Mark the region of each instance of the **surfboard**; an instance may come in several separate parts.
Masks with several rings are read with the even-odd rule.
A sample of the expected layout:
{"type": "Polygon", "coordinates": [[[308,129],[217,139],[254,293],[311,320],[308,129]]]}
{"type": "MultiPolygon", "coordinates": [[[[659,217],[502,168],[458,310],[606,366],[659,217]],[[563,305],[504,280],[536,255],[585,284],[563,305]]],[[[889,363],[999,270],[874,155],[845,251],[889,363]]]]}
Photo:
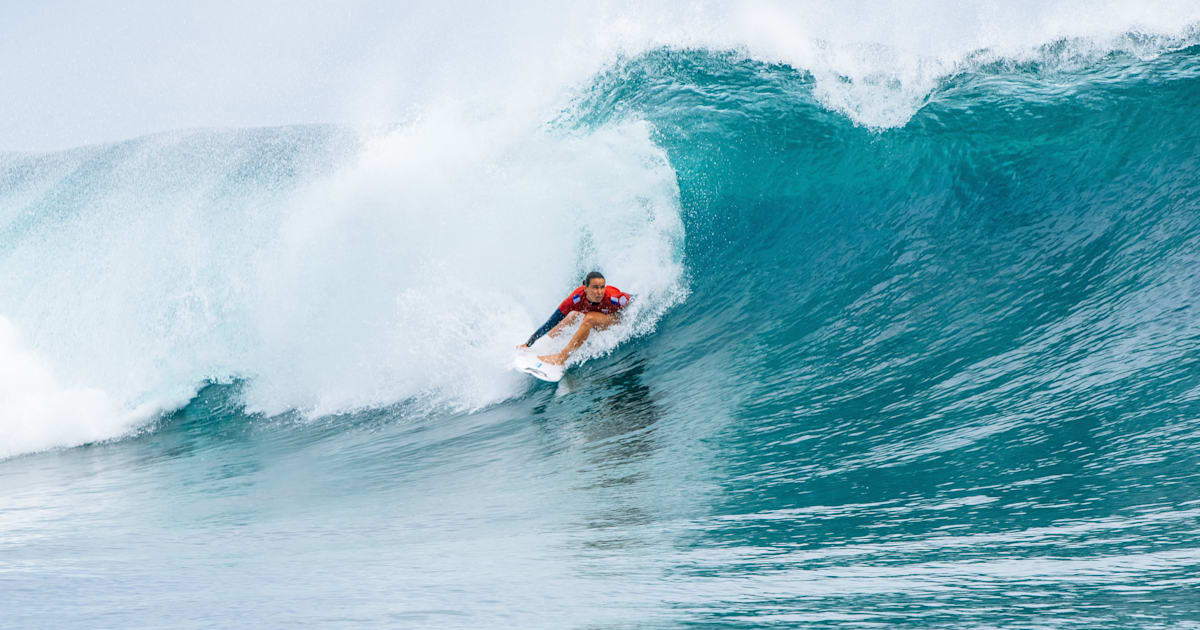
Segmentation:
{"type": "Polygon", "coordinates": [[[514,369],[527,373],[541,380],[549,382],[558,382],[562,379],[565,372],[565,366],[546,363],[540,360],[534,352],[523,352],[519,351],[516,355],[514,361],[514,369]]]}

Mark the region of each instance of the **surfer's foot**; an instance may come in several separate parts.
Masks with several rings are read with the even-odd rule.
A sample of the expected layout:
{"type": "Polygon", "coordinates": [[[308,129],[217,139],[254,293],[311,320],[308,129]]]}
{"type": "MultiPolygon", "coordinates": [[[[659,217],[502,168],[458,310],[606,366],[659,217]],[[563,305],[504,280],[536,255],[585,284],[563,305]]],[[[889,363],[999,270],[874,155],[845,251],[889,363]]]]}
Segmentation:
{"type": "Polygon", "coordinates": [[[553,354],[551,355],[544,355],[538,356],[538,359],[546,363],[554,365],[564,365],[566,357],[559,354],[553,354]]]}

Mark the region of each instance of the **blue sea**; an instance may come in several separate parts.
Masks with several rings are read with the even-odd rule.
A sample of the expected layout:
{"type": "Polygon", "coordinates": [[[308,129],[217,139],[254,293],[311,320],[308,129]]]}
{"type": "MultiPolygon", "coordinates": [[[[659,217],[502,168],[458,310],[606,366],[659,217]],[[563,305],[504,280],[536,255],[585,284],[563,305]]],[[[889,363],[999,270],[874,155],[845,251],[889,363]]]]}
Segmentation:
{"type": "Polygon", "coordinates": [[[621,44],[540,89],[537,106],[437,98],[373,127],[340,122],[170,129],[66,149],[0,152],[0,626],[16,628],[396,627],[401,628],[1200,628],[1200,26],[1185,23],[1166,35],[1115,22],[1105,32],[918,56],[902,44],[812,40],[798,51],[709,35],[621,44]],[[636,299],[618,327],[593,335],[556,385],[511,370],[513,351],[593,269],[636,299]]]}

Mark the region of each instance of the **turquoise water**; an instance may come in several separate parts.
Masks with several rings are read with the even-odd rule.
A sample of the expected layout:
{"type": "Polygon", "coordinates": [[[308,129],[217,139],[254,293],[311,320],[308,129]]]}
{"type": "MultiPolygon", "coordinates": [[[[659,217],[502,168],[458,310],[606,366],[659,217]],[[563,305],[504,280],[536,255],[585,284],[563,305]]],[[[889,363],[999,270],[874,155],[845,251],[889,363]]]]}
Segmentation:
{"type": "Polygon", "coordinates": [[[1072,64],[993,60],[944,76],[903,126],[872,128],[820,101],[810,72],[729,52],[669,47],[619,59],[584,85],[557,117],[511,133],[487,127],[455,131],[421,120],[380,139],[336,125],[178,132],[47,154],[9,154],[0,158],[0,341],[6,360],[4,456],[0,463],[0,605],[6,625],[34,627],[1000,627],[1189,627],[1200,625],[1200,272],[1200,47],[1138,57],[1115,51],[1072,64]],[[560,386],[527,380],[503,368],[508,354],[591,267],[647,304],[630,325],[591,344],[560,386]],[[547,245],[533,257],[512,246],[519,237],[547,245]]]}

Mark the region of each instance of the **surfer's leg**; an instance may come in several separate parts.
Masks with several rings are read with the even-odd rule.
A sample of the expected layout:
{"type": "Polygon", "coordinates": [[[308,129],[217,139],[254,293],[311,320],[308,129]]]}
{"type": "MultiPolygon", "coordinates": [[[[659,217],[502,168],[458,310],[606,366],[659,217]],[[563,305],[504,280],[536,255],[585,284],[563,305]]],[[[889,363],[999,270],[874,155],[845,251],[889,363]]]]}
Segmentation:
{"type": "Polygon", "coordinates": [[[616,322],[616,316],[597,312],[590,312],[585,314],[582,322],[567,345],[558,354],[538,356],[543,362],[560,365],[564,364],[569,354],[582,345],[592,330],[603,330],[616,322]]]}
{"type": "Polygon", "coordinates": [[[578,311],[572,311],[556,326],[546,334],[552,338],[558,337],[561,334],[564,327],[572,325],[583,314],[578,311]]]}

